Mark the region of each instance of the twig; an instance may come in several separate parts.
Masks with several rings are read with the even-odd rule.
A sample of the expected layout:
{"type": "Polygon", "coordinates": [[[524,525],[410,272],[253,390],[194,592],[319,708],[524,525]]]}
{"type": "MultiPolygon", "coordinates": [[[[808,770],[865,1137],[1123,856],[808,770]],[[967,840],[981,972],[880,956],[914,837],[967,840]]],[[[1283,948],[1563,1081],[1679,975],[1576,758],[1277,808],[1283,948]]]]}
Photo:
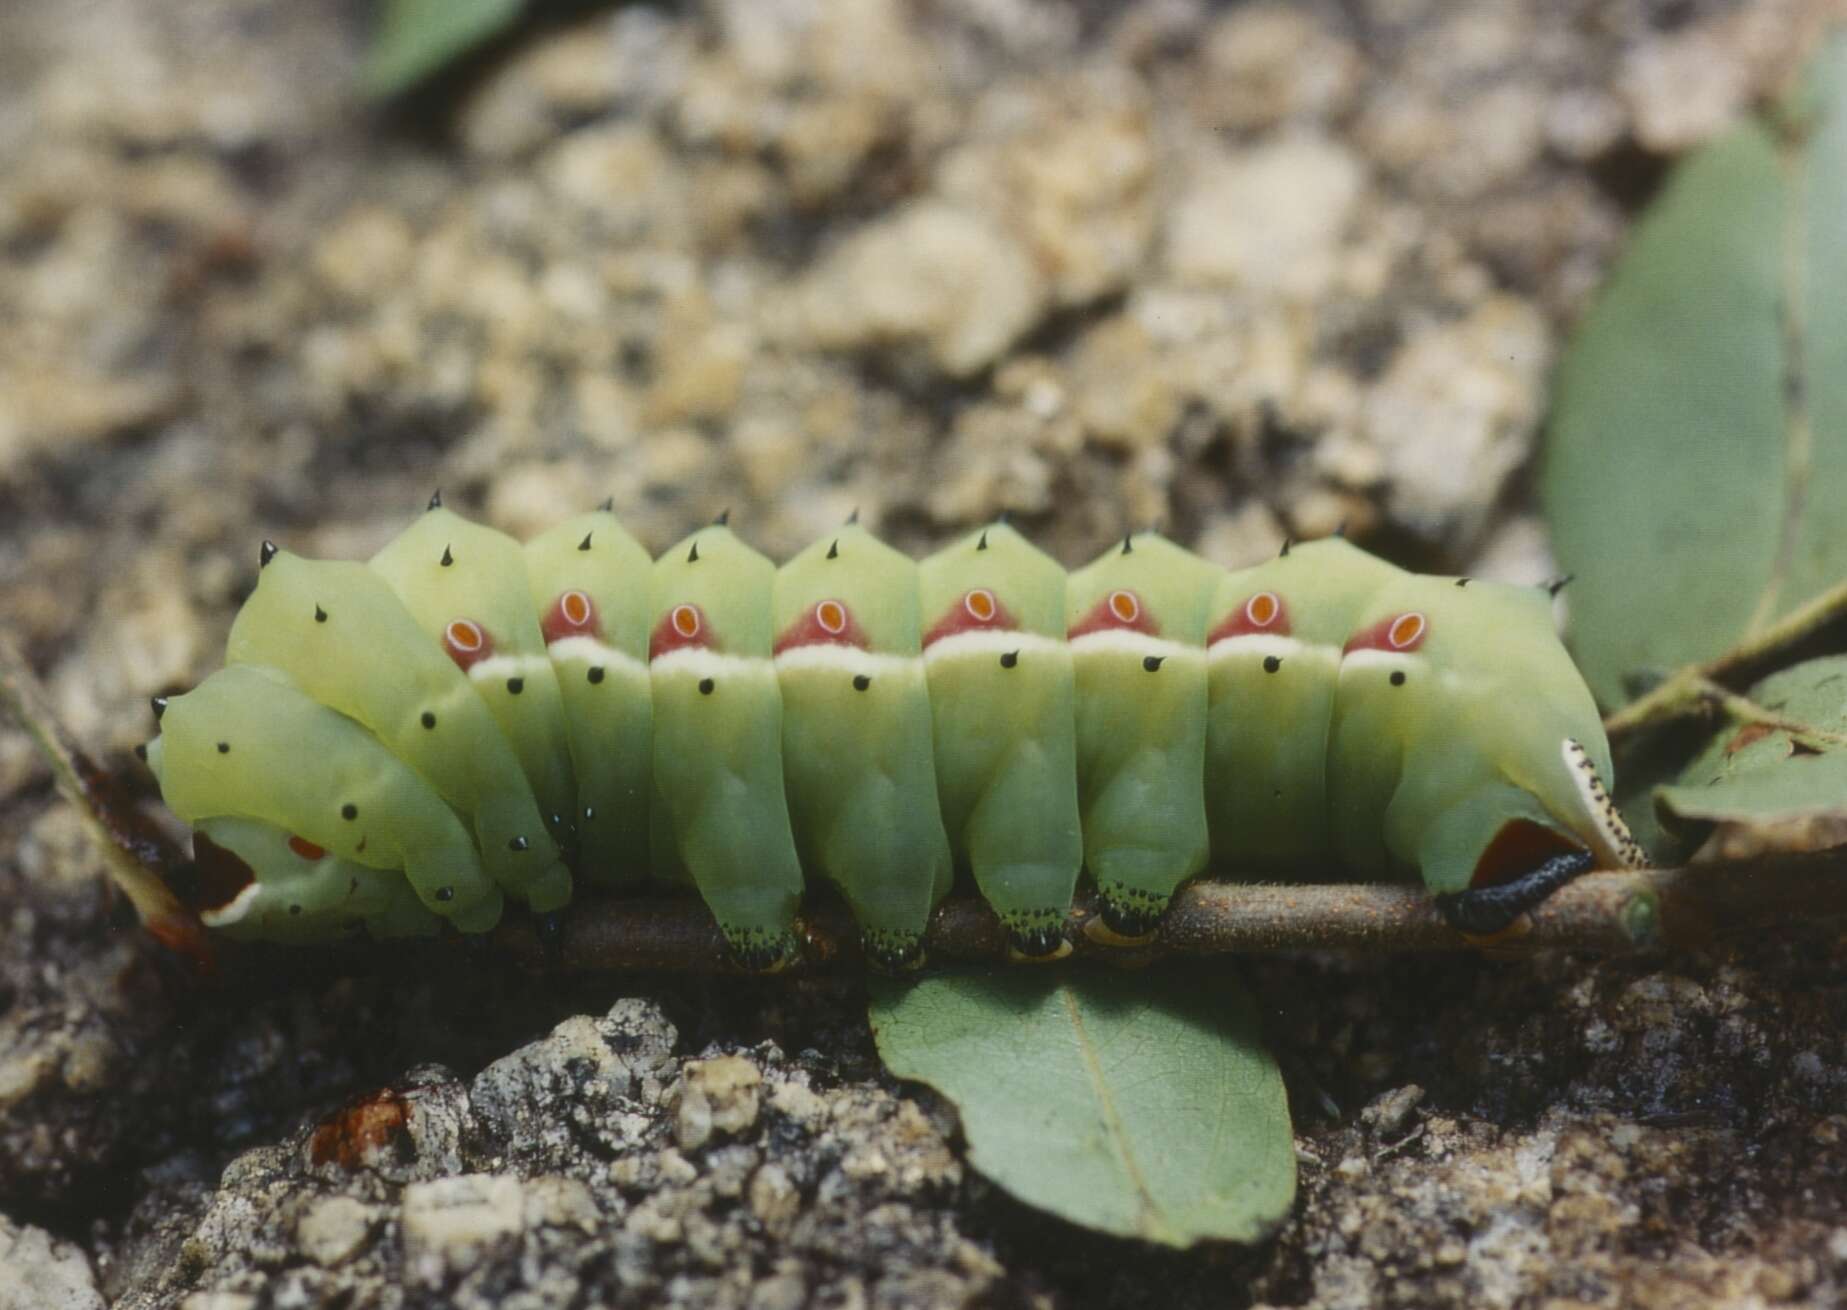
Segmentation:
{"type": "Polygon", "coordinates": [[[0,707],[19,723],[50,766],[57,789],[75,808],[103,859],[111,879],[135,908],[143,925],[158,939],[202,968],[209,968],[213,957],[211,940],[194,913],[181,904],[160,874],[183,858],[168,837],[121,792],[118,782],[83,752],[59,721],[46,693],[19,650],[4,634],[0,634],[0,707]]]}
{"type": "MultiPolygon", "coordinates": [[[[1074,960],[1132,967],[1171,957],[1318,950],[1368,955],[1486,949],[1495,954],[1520,955],[1554,948],[1615,956],[1659,948],[1688,948],[1783,917],[1847,917],[1847,850],[1673,869],[1585,875],[1534,910],[1516,933],[1488,944],[1468,939],[1448,926],[1421,888],[1375,884],[1264,884],[1215,881],[1194,883],[1178,893],[1153,943],[1128,950],[1095,944],[1082,931],[1096,911],[1089,897],[1080,897],[1065,926],[1074,960]]],[[[591,901],[569,910],[562,942],[543,945],[527,919],[509,920],[494,935],[496,949],[541,970],[734,972],[715,924],[701,903],[690,898],[591,901]]],[[[937,910],[925,940],[933,963],[1006,961],[1006,938],[995,915],[979,900],[957,897],[937,910]]],[[[829,905],[804,917],[804,959],[795,969],[810,971],[859,960],[856,932],[845,909],[829,905]]]]}
{"type": "Polygon", "coordinates": [[[1640,732],[1704,713],[1712,703],[1711,688],[1734,692],[1785,658],[1793,650],[1815,640],[1828,629],[1847,623],[1847,582],[1825,592],[1714,660],[1678,670],[1655,688],[1605,719],[1605,729],[1614,746],[1640,732]]]}

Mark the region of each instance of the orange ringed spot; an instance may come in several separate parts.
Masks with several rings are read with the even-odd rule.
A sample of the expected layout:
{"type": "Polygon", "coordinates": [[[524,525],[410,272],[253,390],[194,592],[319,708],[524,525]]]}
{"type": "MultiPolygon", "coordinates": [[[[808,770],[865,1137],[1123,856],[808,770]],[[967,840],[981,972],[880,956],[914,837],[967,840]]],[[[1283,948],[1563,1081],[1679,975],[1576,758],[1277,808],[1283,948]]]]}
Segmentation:
{"type": "Polygon", "coordinates": [[[470,653],[480,650],[485,643],[485,634],[478,624],[470,620],[458,619],[450,622],[446,627],[445,636],[450,645],[459,651],[470,653]]]}
{"type": "Polygon", "coordinates": [[[289,849],[300,858],[307,861],[318,861],[325,857],[326,853],[325,849],[299,836],[291,835],[288,840],[289,849]]]}
{"type": "Polygon", "coordinates": [[[580,590],[572,590],[564,593],[560,598],[559,606],[561,614],[573,626],[581,627],[591,619],[592,607],[588,595],[580,590]]]}
{"type": "Polygon", "coordinates": [[[1260,592],[1250,598],[1245,604],[1245,614],[1250,623],[1256,628],[1265,628],[1274,623],[1281,610],[1280,601],[1274,593],[1260,592]]]}
{"type": "Polygon", "coordinates": [[[997,612],[997,603],[993,593],[985,588],[977,588],[968,592],[964,598],[964,607],[969,616],[981,623],[992,622],[997,612]]]}
{"type": "Polygon", "coordinates": [[[1134,623],[1140,614],[1140,603],[1135,594],[1127,590],[1118,590],[1111,593],[1108,602],[1111,611],[1117,619],[1124,623],[1134,623]]]}
{"type": "Polygon", "coordinates": [[[846,609],[840,601],[830,599],[821,601],[815,606],[814,613],[817,623],[823,630],[831,635],[838,635],[845,631],[847,623],[846,609]]]}
{"type": "Polygon", "coordinates": [[[1412,612],[1402,615],[1394,620],[1388,632],[1388,639],[1393,649],[1402,650],[1415,645],[1424,635],[1427,624],[1424,614],[1412,612]]]}
{"type": "Polygon", "coordinates": [[[701,627],[701,618],[697,608],[689,604],[681,604],[672,609],[671,622],[674,629],[681,637],[690,639],[697,636],[701,627]]]}

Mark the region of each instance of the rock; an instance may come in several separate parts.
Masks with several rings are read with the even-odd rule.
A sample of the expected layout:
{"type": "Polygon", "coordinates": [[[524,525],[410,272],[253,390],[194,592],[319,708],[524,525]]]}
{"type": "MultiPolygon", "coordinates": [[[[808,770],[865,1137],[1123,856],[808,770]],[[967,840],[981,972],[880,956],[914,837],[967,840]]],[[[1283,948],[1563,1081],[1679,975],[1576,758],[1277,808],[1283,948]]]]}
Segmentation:
{"type": "Polygon", "coordinates": [[[683,1084],[674,1132],[682,1150],[698,1150],[716,1135],[740,1133],[756,1122],[760,1106],[761,1073],[750,1061],[737,1057],[721,1057],[710,1060],[688,1061],[683,1070],[683,1084]]]}
{"type": "Polygon", "coordinates": [[[434,1288],[467,1271],[516,1241],[524,1228],[522,1185],[515,1177],[473,1174],[412,1184],[404,1190],[401,1218],[407,1275],[414,1281],[434,1288]]]}
{"type": "Polygon", "coordinates": [[[304,1254],[323,1267],[332,1268],[341,1265],[358,1253],[368,1238],[374,1219],[372,1208],[352,1197],[331,1196],[314,1201],[303,1214],[296,1227],[296,1237],[304,1254]]]}
{"type": "Polygon", "coordinates": [[[860,350],[880,346],[920,345],[943,372],[962,377],[986,367],[1036,323],[1047,307],[1047,290],[1026,247],[985,216],[941,202],[920,202],[853,235],[798,286],[782,312],[784,330],[793,340],[824,349],[860,350]]]}
{"type": "Polygon", "coordinates": [[[1324,293],[1338,273],[1337,254],[1365,182],[1363,167],[1348,151],[1323,136],[1300,135],[1242,153],[1215,151],[1201,154],[1170,211],[1165,232],[1167,269],[1184,284],[1224,284],[1253,293],[1307,299],[1324,293]]]}
{"type": "Polygon", "coordinates": [[[1381,449],[1392,488],[1390,500],[1395,516],[1431,539],[1473,536],[1498,498],[1507,479],[1524,460],[1532,430],[1538,421],[1553,348],[1545,323],[1527,303],[1496,296],[1460,322],[1422,334],[1395,356],[1366,403],[1366,434],[1381,449]]]}
{"type": "Polygon", "coordinates": [[[42,1229],[19,1225],[0,1214],[0,1310],[103,1310],[106,1304],[96,1286],[89,1261],[81,1249],[54,1239],[42,1229]]]}

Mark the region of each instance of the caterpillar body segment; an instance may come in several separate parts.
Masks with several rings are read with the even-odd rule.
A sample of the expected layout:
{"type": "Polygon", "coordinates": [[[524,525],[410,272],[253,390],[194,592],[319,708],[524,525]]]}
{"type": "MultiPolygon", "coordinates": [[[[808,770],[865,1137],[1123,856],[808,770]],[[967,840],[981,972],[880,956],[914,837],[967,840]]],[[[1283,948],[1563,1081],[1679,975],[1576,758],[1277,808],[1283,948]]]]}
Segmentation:
{"type": "Polygon", "coordinates": [[[596,511],[565,521],[524,545],[531,597],[560,691],[576,788],[575,828],[582,874],[589,880],[629,886],[647,879],[651,868],[650,805],[652,785],[652,697],[648,658],[653,560],[609,511],[596,511]]]}
{"type": "Polygon", "coordinates": [[[1339,853],[1329,818],[1328,740],[1333,721],[1343,647],[1367,601],[1402,572],[1338,537],[1294,545],[1271,561],[1224,575],[1217,584],[1207,619],[1208,719],[1205,793],[1214,859],[1228,867],[1325,872],[1337,867],[1339,853]]]}
{"type": "Polygon", "coordinates": [[[1087,868],[1102,911],[1085,929],[1109,942],[1145,936],[1179,885],[1213,858],[1224,867],[1421,878],[1453,925],[1494,934],[1585,867],[1642,862],[1608,795],[1610,753],[1590,694],[1553,633],[1547,590],[1408,574],[1338,539],[1295,546],[1260,566],[1228,574],[1151,533],[1132,536],[1072,575],[999,523],[915,563],[851,524],[778,568],[719,524],[695,532],[652,563],[607,511],[577,517],[523,547],[435,507],[367,565],[306,561],[265,543],[257,587],[233,626],[226,667],[185,695],[156,701],[161,731],[146,753],[172,810],[194,826],[208,923],[244,937],[307,942],[363,928],[383,937],[488,929],[509,897],[543,913],[568,901],[573,879],[687,881],[704,897],[740,962],[767,971],[793,958],[804,875],[834,882],[857,917],[871,960],[890,970],[916,963],[929,917],[960,866],[998,913],[1017,956],[1060,954],[1075,880],[1087,868]]]}
{"type": "MultiPolygon", "coordinates": [[[[194,838],[200,866],[207,870],[226,853],[245,868],[263,870],[265,874],[247,882],[224,904],[201,912],[205,925],[239,939],[308,944],[363,929],[382,939],[429,936],[439,932],[442,920],[420,903],[410,883],[398,871],[376,869],[344,859],[268,823],[236,816],[199,820],[194,838]]],[[[234,864],[227,876],[237,880],[243,872],[234,864]]]]}
{"type": "Polygon", "coordinates": [[[1001,919],[1015,953],[1036,958],[1066,950],[1062,929],[1084,857],[1076,764],[1075,667],[1065,635],[1065,571],[1008,525],[997,524],[971,534],[924,560],[918,570],[923,653],[932,719],[938,799],[953,854],[1001,919]]]}
{"type": "Polygon", "coordinates": [[[1206,612],[1221,571],[1153,533],[1132,536],[1068,578],[1065,619],[1076,679],[1076,755],[1085,863],[1098,887],[1103,934],[1131,941],[1150,934],[1178,885],[1202,870],[1210,849],[1204,794],[1207,687],[1204,641],[1206,612]]]}
{"type": "MultiPolygon", "coordinates": [[[[392,754],[416,771],[474,830],[483,866],[503,891],[524,900],[537,888],[542,899],[569,895],[570,874],[516,755],[471,681],[414,620],[382,577],[364,565],[348,561],[317,561],[266,547],[256,587],[234,621],[227,645],[226,664],[260,666],[282,671],[306,696],[362,725],[392,754]]],[[[293,872],[296,861],[281,862],[293,872]]]]}
{"type": "Polygon", "coordinates": [[[782,695],[773,658],[772,596],[776,567],[720,524],[695,532],[665,553],[651,571],[650,671],[653,712],[653,802],[656,865],[692,882],[713,912],[737,958],[752,968],[773,969],[795,954],[794,920],[804,882],[785,794],[782,695]]]}
{"type": "Polygon", "coordinates": [[[499,920],[503,894],[483,870],[475,843],[449,806],[413,771],[356,722],[315,701],[276,672],[247,664],[220,669],[191,692],[166,701],[159,737],[148,746],[148,762],[172,811],[189,824],[222,817],[260,820],[353,863],[379,869],[402,869],[423,905],[464,931],[483,931],[499,920]]]}
{"type": "Polygon", "coordinates": [[[783,703],[782,750],[789,810],[804,865],[836,884],[854,912],[869,954],[881,966],[892,970],[921,962],[921,938],[932,909],[951,889],[953,866],[937,793],[930,698],[920,643],[917,564],[852,523],[839,533],[810,546],[782,567],[776,575],[774,660],[783,703]]]}

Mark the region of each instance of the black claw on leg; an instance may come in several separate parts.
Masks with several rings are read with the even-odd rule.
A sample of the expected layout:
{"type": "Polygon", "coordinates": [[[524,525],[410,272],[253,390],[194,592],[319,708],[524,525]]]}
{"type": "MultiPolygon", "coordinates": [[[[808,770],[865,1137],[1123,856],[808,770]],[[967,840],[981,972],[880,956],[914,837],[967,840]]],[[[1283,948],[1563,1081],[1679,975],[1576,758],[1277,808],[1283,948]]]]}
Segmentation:
{"type": "Polygon", "coordinates": [[[1436,896],[1436,903],[1447,922],[1459,932],[1476,936],[1491,936],[1507,929],[1523,914],[1540,904],[1559,889],[1592,867],[1594,860],[1589,851],[1572,851],[1552,857],[1528,873],[1505,883],[1436,896]]]}

